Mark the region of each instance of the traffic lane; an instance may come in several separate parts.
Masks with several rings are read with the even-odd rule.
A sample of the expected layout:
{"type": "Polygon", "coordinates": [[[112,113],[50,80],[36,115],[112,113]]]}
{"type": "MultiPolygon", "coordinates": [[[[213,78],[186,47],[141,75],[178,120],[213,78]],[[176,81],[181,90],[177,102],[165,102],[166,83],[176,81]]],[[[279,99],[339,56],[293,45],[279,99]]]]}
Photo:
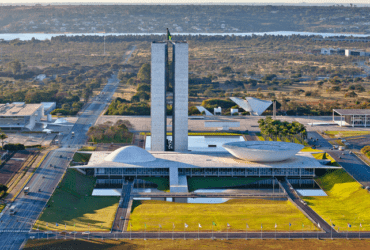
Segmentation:
{"type": "Polygon", "coordinates": [[[331,151],[325,151],[328,153],[332,156],[334,160],[335,160],[351,175],[359,182],[363,185],[366,186],[370,186],[370,170],[369,166],[365,165],[362,161],[358,159],[356,155],[352,154],[349,154],[347,151],[343,156],[343,151],[329,150],[331,151]]]}
{"type": "Polygon", "coordinates": [[[1,248],[2,250],[15,249],[19,249],[19,248],[25,239],[30,237],[26,234],[22,233],[16,233],[9,232],[11,233],[0,233],[1,237],[0,238],[0,242],[1,248]]]}
{"type": "Polygon", "coordinates": [[[318,133],[314,131],[312,131],[307,133],[307,136],[309,140],[309,142],[315,145],[320,145],[320,148],[332,148],[332,145],[324,138],[318,133]],[[310,139],[312,136],[313,140],[310,139]]]}

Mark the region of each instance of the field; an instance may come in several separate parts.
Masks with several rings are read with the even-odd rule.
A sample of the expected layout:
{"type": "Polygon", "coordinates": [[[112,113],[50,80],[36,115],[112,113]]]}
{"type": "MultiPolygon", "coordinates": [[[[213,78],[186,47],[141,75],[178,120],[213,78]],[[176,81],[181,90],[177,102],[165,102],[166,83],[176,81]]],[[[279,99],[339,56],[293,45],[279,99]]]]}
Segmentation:
{"type": "Polygon", "coordinates": [[[48,230],[59,231],[65,230],[65,224],[68,231],[110,231],[118,205],[119,197],[102,197],[90,196],[95,183],[95,178],[83,175],[72,169],[68,169],[60,185],[60,188],[57,188],[47,204],[51,206],[45,209],[40,217],[36,222],[33,229],[48,230]],[[58,228],[55,224],[58,223],[58,228]]]}
{"type": "Polygon", "coordinates": [[[353,231],[358,231],[360,223],[362,224],[361,230],[365,231],[369,231],[370,217],[368,210],[370,206],[370,194],[357,182],[347,173],[343,169],[335,170],[329,172],[323,176],[316,179],[318,183],[328,195],[327,197],[304,197],[304,199],[313,210],[329,223],[331,219],[334,224],[336,229],[343,231],[347,231],[347,223],[349,223],[353,226],[348,230],[353,231]]]}
{"type": "Polygon", "coordinates": [[[370,131],[327,131],[324,133],[332,138],[342,137],[341,138],[356,136],[369,135],[370,133],[370,131]]]}
{"type": "Polygon", "coordinates": [[[76,162],[88,162],[91,156],[91,154],[77,153],[75,153],[73,157],[73,161],[76,162]]]}
{"type": "Polygon", "coordinates": [[[268,231],[273,231],[276,222],[278,231],[289,231],[289,223],[292,223],[291,230],[303,230],[307,231],[316,230],[315,226],[289,201],[277,201],[257,199],[235,199],[219,204],[192,204],[157,201],[152,200],[148,201],[144,201],[134,200],[131,215],[132,231],[144,231],[146,223],[148,231],[157,231],[160,223],[163,231],[171,231],[174,223],[175,225],[175,231],[180,231],[184,230],[184,223],[188,224],[188,231],[198,231],[198,223],[202,226],[201,230],[212,231],[212,221],[217,224],[213,227],[214,231],[226,231],[228,222],[231,226],[230,231],[241,231],[245,230],[247,222],[251,231],[257,231],[261,230],[261,224],[263,224],[263,230],[268,231]],[[304,226],[302,229],[302,222],[304,226]]]}
{"type": "Polygon", "coordinates": [[[135,249],[158,250],[158,249],[165,250],[182,249],[180,250],[209,249],[218,249],[222,250],[237,249],[245,249],[264,250],[268,249],[285,250],[315,250],[319,249],[332,250],[342,249],[351,250],[366,250],[370,248],[370,240],[360,240],[354,239],[348,240],[344,239],[334,240],[285,240],[260,240],[256,239],[252,240],[219,240],[201,239],[200,241],[190,240],[146,240],[148,241],[140,240],[103,240],[93,240],[89,241],[83,240],[29,240],[25,246],[24,250],[59,250],[63,249],[74,250],[83,250],[87,249],[92,250],[102,250],[106,249],[113,250],[131,250],[135,249]]]}
{"type": "Polygon", "coordinates": [[[244,178],[224,177],[192,177],[188,178],[188,187],[189,193],[198,189],[211,188],[217,188],[230,187],[239,186],[255,182],[257,181],[267,179],[265,178],[244,178]]]}
{"type": "Polygon", "coordinates": [[[314,158],[319,160],[326,159],[331,160],[331,161],[330,165],[333,166],[341,166],[327,153],[314,153],[312,154],[314,158]]]}

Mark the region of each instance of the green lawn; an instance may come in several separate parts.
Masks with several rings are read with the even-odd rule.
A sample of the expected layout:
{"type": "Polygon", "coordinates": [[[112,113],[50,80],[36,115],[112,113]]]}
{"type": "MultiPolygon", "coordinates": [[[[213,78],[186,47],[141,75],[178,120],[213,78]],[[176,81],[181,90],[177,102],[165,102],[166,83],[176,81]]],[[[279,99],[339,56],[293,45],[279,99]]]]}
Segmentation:
{"type": "Polygon", "coordinates": [[[188,231],[198,231],[198,222],[202,226],[201,230],[212,231],[212,222],[216,222],[215,231],[226,231],[228,222],[231,226],[231,231],[245,231],[247,222],[251,231],[260,231],[263,223],[263,230],[268,231],[275,231],[275,223],[277,223],[277,230],[282,231],[288,231],[290,222],[292,225],[291,230],[316,230],[315,226],[289,201],[277,201],[257,199],[235,199],[219,204],[191,204],[160,201],[143,201],[135,200],[133,204],[131,216],[132,228],[133,231],[143,231],[146,223],[148,231],[157,230],[160,223],[163,231],[171,231],[174,223],[175,225],[175,231],[184,231],[184,223],[188,224],[188,231]],[[302,222],[304,226],[302,229],[302,222]]]}
{"type": "Polygon", "coordinates": [[[161,191],[169,192],[170,191],[169,182],[169,177],[139,177],[140,179],[151,182],[159,186],[156,188],[161,191]]]}
{"type": "Polygon", "coordinates": [[[90,231],[110,231],[118,205],[119,197],[103,197],[91,196],[92,191],[96,180],[94,177],[88,177],[73,169],[68,169],[60,185],[60,189],[56,189],[48,203],[50,207],[45,209],[39,219],[34,225],[34,229],[38,228],[41,230],[64,230],[66,225],[67,230],[72,231],[86,231],[90,229],[90,231]],[[57,222],[60,227],[55,227],[57,222]],[[48,222],[48,227],[45,226],[48,222]]]}
{"type": "Polygon", "coordinates": [[[312,147],[309,147],[307,146],[303,148],[300,152],[324,152],[322,150],[316,149],[312,149],[312,147]]]}
{"type": "Polygon", "coordinates": [[[326,134],[332,138],[341,137],[341,138],[355,136],[367,135],[370,134],[370,131],[326,131],[325,134],[326,134]]]}
{"type": "Polygon", "coordinates": [[[312,154],[314,158],[319,160],[326,159],[331,160],[331,161],[330,165],[333,166],[341,166],[327,153],[315,153],[313,154],[312,154]]]}
{"type": "Polygon", "coordinates": [[[363,225],[362,230],[370,231],[370,215],[369,211],[370,203],[370,194],[344,170],[342,169],[330,171],[323,176],[316,179],[319,184],[329,196],[325,197],[304,197],[304,199],[312,209],[316,211],[321,216],[329,223],[331,219],[333,223],[343,231],[347,230],[347,223],[349,223],[353,226],[348,230],[354,231],[358,231],[360,222],[363,225]]]}
{"type": "Polygon", "coordinates": [[[1,211],[5,208],[5,204],[0,204],[0,212],[3,212],[1,211]]]}
{"type": "Polygon", "coordinates": [[[232,187],[239,186],[255,182],[261,180],[268,179],[266,178],[252,178],[248,177],[244,178],[226,177],[189,177],[188,180],[188,188],[189,192],[191,192],[198,189],[213,188],[217,188],[232,187]]]}
{"type": "Polygon", "coordinates": [[[88,162],[91,156],[91,154],[80,153],[76,152],[78,153],[75,153],[73,157],[73,161],[78,162],[88,162]]]}

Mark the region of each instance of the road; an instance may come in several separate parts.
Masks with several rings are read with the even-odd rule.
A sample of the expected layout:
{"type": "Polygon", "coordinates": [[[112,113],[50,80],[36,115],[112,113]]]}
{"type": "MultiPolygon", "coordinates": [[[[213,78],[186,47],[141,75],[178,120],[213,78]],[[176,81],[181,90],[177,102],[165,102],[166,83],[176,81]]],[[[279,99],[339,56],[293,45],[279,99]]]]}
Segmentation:
{"type": "MultiPolygon", "coordinates": [[[[52,151],[48,155],[27,184],[30,188],[30,193],[26,195],[22,193],[18,196],[12,204],[17,207],[17,211],[15,215],[10,215],[8,210],[4,210],[4,213],[0,220],[0,245],[2,250],[13,249],[19,249],[23,241],[30,237],[29,232],[41,212],[57,186],[67,168],[74,153],[78,148],[85,144],[87,138],[86,133],[90,127],[94,124],[101,113],[110,102],[113,95],[119,84],[119,80],[113,74],[99,95],[95,96],[91,102],[81,114],[70,133],[64,136],[59,149],[52,151]],[[71,135],[74,130],[75,136],[71,135]]],[[[130,56],[135,48],[135,46],[129,55],[130,56]]]]}
{"type": "Polygon", "coordinates": [[[350,175],[365,187],[370,185],[370,167],[363,162],[354,154],[349,154],[349,150],[341,151],[332,149],[332,145],[325,140],[321,135],[316,132],[308,132],[308,138],[313,138],[314,142],[310,141],[309,143],[315,145],[320,145],[319,149],[323,150],[332,156],[350,175]]]}

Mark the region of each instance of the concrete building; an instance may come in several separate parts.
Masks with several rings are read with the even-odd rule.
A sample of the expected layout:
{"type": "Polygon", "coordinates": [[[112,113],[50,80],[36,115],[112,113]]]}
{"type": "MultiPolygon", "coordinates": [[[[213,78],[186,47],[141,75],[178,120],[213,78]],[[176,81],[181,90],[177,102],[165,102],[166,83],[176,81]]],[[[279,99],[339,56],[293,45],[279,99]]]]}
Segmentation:
{"type": "Polygon", "coordinates": [[[337,123],[340,126],[365,127],[369,127],[370,125],[370,109],[333,109],[333,122],[337,123]],[[335,114],[338,114],[340,117],[340,121],[336,120],[336,118],[335,114]]]}
{"type": "Polygon", "coordinates": [[[370,56],[370,53],[364,51],[356,50],[345,49],[345,55],[346,57],[353,56],[370,56]]]}
{"type": "Polygon", "coordinates": [[[179,42],[165,41],[163,42],[153,42],[151,46],[151,128],[152,144],[151,149],[154,151],[165,151],[172,148],[175,151],[188,151],[188,142],[187,138],[188,134],[188,44],[185,42],[179,42]],[[166,96],[169,84],[169,74],[171,70],[173,77],[173,97],[172,104],[173,102],[172,127],[173,139],[172,143],[167,143],[166,136],[166,130],[167,126],[166,121],[166,109],[167,103],[166,96]],[[169,68],[168,57],[168,46],[172,46],[172,69],[169,68]]]}
{"type": "Polygon", "coordinates": [[[43,104],[44,111],[44,115],[47,115],[51,113],[49,112],[52,112],[56,107],[56,102],[41,102],[42,106],[43,104]]]}
{"type": "Polygon", "coordinates": [[[272,101],[267,101],[252,97],[246,97],[245,100],[241,99],[237,97],[230,97],[230,101],[231,100],[236,103],[239,107],[243,108],[245,111],[250,112],[251,115],[254,116],[260,116],[272,103],[272,101]]]}
{"type": "MultiPolygon", "coordinates": [[[[261,154],[268,155],[270,161],[256,162],[238,158],[227,152],[219,152],[215,153],[205,152],[149,152],[141,148],[134,146],[128,146],[120,148],[113,152],[85,152],[93,154],[92,155],[87,165],[76,166],[72,167],[85,174],[97,177],[97,184],[106,185],[122,184],[127,176],[136,178],[149,176],[154,177],[169,177],[170,192],[188,192],[186,177],[276,177],[311,178],[315,176],[315,169],[338,168],[323,165],[308,152],[295,153],[303,147],[293,143],[289,143],[296,146],[292,152],[291,147],[279,147],[281,142],[254,142],[259,144],[257,151],[261,154]],[[282,153],[285,157],[283,161],[272,161],[271,151],[277,151],[275,155],[280,156],[282,153]],[[283,153],[284,149],[287,153],[283,153]],[[278,145],[271,145],[277,143],[278,145]]],[[[239,150],[250,150],[248,147],[242,146],[239,150]]],[[[238,151],[234,154],[238,155],[238,151]]]]}
{"type": "Polygon", "coordinates": [[[41,104],[23,104],[25,103],[17,104],[13,103],[11,104],[0,104],[0,128],[3,130],[32,130],[36,123],[40,121],[44,114],[43,105],[41,104]]]}

